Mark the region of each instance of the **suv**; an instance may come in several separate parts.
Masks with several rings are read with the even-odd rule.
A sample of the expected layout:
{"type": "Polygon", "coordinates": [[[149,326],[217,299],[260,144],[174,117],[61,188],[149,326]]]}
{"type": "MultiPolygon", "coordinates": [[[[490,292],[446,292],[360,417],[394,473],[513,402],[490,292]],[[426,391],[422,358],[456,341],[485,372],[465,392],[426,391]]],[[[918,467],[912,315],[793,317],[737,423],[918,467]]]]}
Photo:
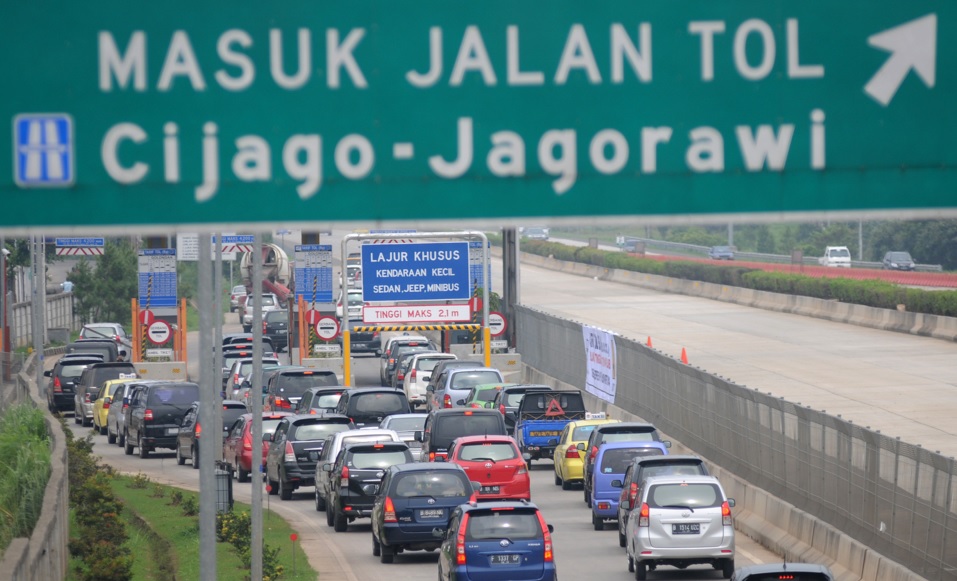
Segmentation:
{"type": "Polygon", "coordinates": [[[438,351],[425,336],[421,336],[401,335],[390,338],[386,343],[381,355],[380,364],[380,382],[383,386],[389,384],[390,371],[394,370],[396,363],[396,350],[399,345],[406,344],[411,344],[424,347],[423,351],[438,351]]]}
{"type": "Polygon", "coordinates": [[[65,411],[76,411],[75,394],[76,386],[84,370],[87,366],[103,362],[101,358],[95,357],[87,358],[71,358],[57,361],[52,369],[44,371],[44,376],[51,378],[46,390],[48,409],[53,413],[65,411]]]}
{"type": "Polygon", "coordinates": [[[339,379],[334,371],[328,370],[300,369],[284,369],[271,376],[265,388],[266,394],[266,399],[264,403],[264,410],[289,411],[295,409],[304,392],[308,389],[314,387],[332,387],[340,385],[339,379]]]}
{"type": "Polygon", "coordinates": [[[885,269],[907,271],[914,271],[916,266],[910,254],[904,251],[890,251],[885,254],[882,261],[882,268],[885,269]]]}
{"type": "MultiPolygon", "coordinates": [[[[187,458],[191,460],[191,464],[194,469],[199,469],[200,442],[199,442],[202,432],[200,421],[200,402],[196,401],[190,406],[184,417],[178,433],[175,448],[176,461],[178,465],[184,465],[187,458]]],[[[223,400],[221,416],[224,436],[228,434],[229,428],[239,417],[247,412],[245,404],[235,401],[223,400]]],[[[218,450],[217,455],[222,453],[218,450]]]]}
{"type": "Polygon", "coordinates": [[[86,426],[92,425],[94,403],[99,396],[99,392],[106,380],[119,379],[132,379],[138,377],[132,363],[126,362],[113,362],[109,363],[95,363],[84,369],[76,386],[74,397],[74,422],[86,426]]]}
{"type": "MultiPolygon", "coordinates": [[[[247,376],[252,373],[253,365],[256,360],[252,357],[247,356],[245,357],[235,357],[223,358],[224,364],[229,364],[225,376],[225,382],[223,388],[223,393],[224,399],[236,399],[236,392],[240,389],[242,380],[247,376]]],[[[265,367],[273,365],[279,365],[279,360],[276,358],[262,357],[262,365],[265,367]]]]}
{"type": "MultiPolygon", "coordinates": [[[[285,310],[278,310],[265,313],[263,317],[263,335],[269,339],[277,352],[281,352],[288,347],[289,337],[289,313],[285,310]]],[[[295,333],[293,335],[293,347],[297,346],[297,339],[295,333]]]]}
{"type": "Polygon", "coordinates": [[[492,403],[491,407],[501,412],[505,419],[506,427],[511,434],[514,430],[517,411],[525,393],[532,391],[552,391],[551,387],[543,385],[511,385],[505,387],[497,393],[492,403]]]}
{"type": "Polygon", "coordinates": [[[90,323],[83,326],[79,333],[79,339],[113,340],[119,347],[121,352],[127,357],[131,347],[131,340],[123,326],[117,323],[90,323]]]}
{"type": "Polygon", "coordinates": [[[412,356],[407,372],[403,380],[403,389],[412,405],[425,405],[427,401],[427,393],[426,388],[431,377],[431,373],[438,363],[444,360],[456,360],[457,358],[454,354],[440,353],[418,353],[412,356]]]}
{"type": "Polygon", "coordinates": [[[659,476],[648,479],[637,500],[639,516],[628,520],[626,548],[629,572],[633,572],[638,581],[646,579],[648,570],[665,564],[683,569],[693,564],[709,564],[722,572],[723,577],[730,578],[734,572],[735,534],[731,509],[735,504],[734,499],[727,497],[718,480],[712,476],[659,476]]]}
{"type": "Polygon", "coordinates": [[[507,435],[503,417],[497,410],[459,408],[434,410],[427,416],[422,432],[415,432],[416,441],[422,442],[422,460],[432,462],[446,460],[451,443],[456,439],[464,436],[479,435],[507,435]]]}
{"type": "MultiPolygon", "coordinates": [[[[320,468],[325,464],[334,463],[343,447],[349,443],[400,442],[398,434],[394,430],[378,429],[368,429],[364,430],[355,430],[333,434],[327,437],[323,444],[321,453],[317,462],[320,468]]],[[[315,496],[315,507],[317,511],[326,511],[327,499],[331,497],[333,485],[331,478],[331,472],[320,471],[316,473],[315,496]]]]}
{"type": "Polygon", "coordinates": [[[847,246],[828,246],[825,250],[824,255],[818,259],[819,265],[830,267],[851,268],[851,255],[847,246]]]}
{"type": "Polygon", "coordinates": [[[121,353],[120,347],[115,341],[108,339],[79,339],[68,344],[65,348],[64,354],[85,353],[101,354],[103,362],[111,362],[119,360],[121,355],[125,358],[128,356],[125,350],[121,353]]]}
{"type": "Polygon", "coordinates": [[[347,417],[336,415],[317,416],[309,415],[303,416],[293,415],[282,419],[273,433],[268,436],[270,444],[265,463],[267,481],[270,486],[270,494],[279,494],[282,500],[291,500],[293,492],[296,488],[315,485],[316,467],[327,437],[334,433],[353,430],[354,426],[347,417]]]}
{"type": "Polygon", "coordinates": [[[321,387],[309,388],[304,392],[295,409],[295,414],[310,414],[315,415],[330,412],[334,412],[342,393],[348,388],[339,386],[337,387],[321,387]]]}
{"type": "Polygon", "coordinates": [[[585,503],[591,508],[591,483],[595,460],[599,449],[604,442],[632,441],[660,441],[664,443],[666,448],[670,448],[671,442],[662,440],[656,428],[652,424],[637,422],[616,422],[599,426],[594,429],[585,445],[579,445],[579,450],[585,452],[584,463],[584,473],[583,486],[585,503]]]}
{"type": "Polygon", "coordinates": [[[412,550],[423,550],[432,551],[440,546],[451,515],[459,505],[468,501],[474,489],[466,473],[460,466],[453,464],[435,464],[409,463],[392,466],[385,471],[372,510],[372,553],[384,563],[391,563],[397,553],[412,550]]]}
{"type": "MultiPolygon", "coordinates": [[[[253,315],[254,304],[256,300],[254,294],[249,294],[246,298],[242,320],[243,330],[247,333],[251,332],[253,315]]],[[[261,293],[262,312],[265,316],[266,312],[278,310],[282,309],[279,299],[274,293],[261,293]]]]}
{"type": "MultiPolygon", "coordinates": [[[[347,325],[343,321],[342,330],[348,329],[350,332],[350,349],[352,354],[365,353],[371,353],[379,357],[382,353],[382,346],[380,334],[378,330],[366,331],[354,331],[355,327],[365,325],[361,320],[350,320],[347,325]]],[[[337,338],[337,342],[341,350],[344,350],[344,336],[341,332],[337,338]]]]}
{"type": "Polygon", "coordinates": [[[127,455],[132,455],[134,447],[138,448],[140,458],[146,459],[150,452],[158,448],[175,448],[180,426],[187,410],[191,404],[199,399],[199,387],[196,383],[182,382],[160,381],[143,384],[135,384],[129,400],[129,406],[125,412],[126,422],[124,437],[124,450],[127,455]]]}
{"type": "Polygon", "coordinates": [[[666,475],[694,474],[709,475],[709,471],[700,457],[691,455],[640,456],[635,458],[625,471],[623,479],[610,482],[612,487],[621,488],[618,507],[619,543],[621,547],[625,547],[626,541],[625,535],[627,522],[632,512],[642,484],[647,478],[666,475]]]}
{"type": "Polygon", "coordinates": [[[782,564],[764,564],[745,566],[736,570],[729,580],[734,581],[776,581],[782,579],[794,579],[800,581],[833,581],[837,578],[825,565],[787,562],[782,564]]]}
{"type": "Polygon", "coordinates": [[[438,563],[438,577],[440,581],[449,581],[453,579],[526,579],[554,581],[558,578],[552,541],[553,526],[547,523],[535,503],[507,501],[490,503],[470,503],[459,506],[452,514],[446,532],[436,531],[442,538],[438,563]]]}
{"type": "Polygon", "coordinates": [[[403,392],[390,388],[377,388],[348,389],[343,392],[335,409],[335,413],[346,415],[354,421],[357,428],[376,427],[389,415],[411,413],[411,409],[408,401],[403,392]]]}
{"type": "Polygon", "coordinates": [[[334,463],[323,463],[322,470],[330,473],[329,477],[333,483],[326,509],[327,524],[331,524],[336,532],[345,532],[349,523],[358,518],[370,517],[374,500],[380,485],[384,470],[394,465],[410,463],[414,461],[409,448],[404,442],[349,443],[340,453],[334,463]]]}
{"type": "Polygon", "coordinates": [[[442,371],[435,388],[428,402],[429,410],[458,407],[463,406],[470,388],[481,384],[504,383],[504,379],[499,369],[477,366],[471,367],[446,369],[442,371]]]}

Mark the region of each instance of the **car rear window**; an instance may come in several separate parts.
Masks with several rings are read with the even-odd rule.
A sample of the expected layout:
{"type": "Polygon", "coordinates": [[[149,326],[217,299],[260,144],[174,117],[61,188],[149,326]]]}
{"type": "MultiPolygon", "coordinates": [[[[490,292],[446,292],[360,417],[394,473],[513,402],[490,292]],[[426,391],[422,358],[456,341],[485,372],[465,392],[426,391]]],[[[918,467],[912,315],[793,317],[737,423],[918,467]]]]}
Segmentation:
{"type": "Polygon", "coordinates": [[[506,539],[535,539],[542,538],[543,534],[537,514],[533,511],[520,510],[496,511],[473,511],[469,513],[466,536],[467,540],[506,539]]]}
{"type": "Polygon", "coordinates": [[[645,448],[637,448],[611,449],[604,450],[600,469],[601,473],[606,474],[623,474],[632,462],[634,458],[638,457],[656,455],[662,455],[661,449],[651,447],[645,448]]]}
{"type": "Polygon", "coordinates": [[[493,401],[497,394],[500,389],[488,389],[477,392],[475,395],[474,401],[489,402],[493,401]]]}
{"type": "Polygon", "coordinates": [[[173,386],[169,387],[156,387],[151,390],[148,398],[147,405],[159,405],[188,406],[193,402],[199,400],[198,386],[173,386]]]}
{"type": "Polygon", "coordinates": [[[85,363],[87,364],[69,365],[65,365],[61,367],[60,372],[61,377],[79,377],[87,366],[91,363],[85,363]]]}
{"type": "Polygon", "coordinates": [[[232,406],[226,407],[225,405],[222,414],[222,422],[224,426],[230,426],[241,416],[249,411],[243,406],[232,406]]]}
{"type": "Polygon", "coordinates": [[[478,461],[482,460],[495,461],[514,459],[518,457],[517,451],[512,444],[504,442],[483,442],[479,443],[472,443],[461,446],[457,457],[464,461],[478,461]]]}
{"type": "MultiPolygon", "coordinates": [[[[275,432],[276,429],[281,420],[282,419],[262,419],[262,432],[263,434],[275,432]]],[[[248,424],[251,431],[252,424],[252,420],[248,424]]]]}
{"type": "Polygon", "coordinates": [[[719,489],[715,484],[705,483],[677,483],[675,484],[661,484],[651,487],[647,500],[649,507],[654,508],[670,508],[689,507],[693,508],[718,506],[724,501],[719,489]]]}
{"type": "Polygon", "coordinates": [[[601,443],[640,441],[655,441],[653,432],[623,432],[619,433],[605,433],[601,439],[601,443]]]}
{"type": "Polygon", "coordinates": [[[442,471],[420,471],[404,473],[399,473],[396,478],[394,488],[396,496],[405,498],[421,496],[446,497],[462,497],[471,495],[471,486],[458,472],[442,471]]]}
{"type": "Polygon", "coordinates": [[[416,369],[419,371],[432,371],[439,362],[444,360],[448,360],[452,358],[419,358],[416,363],[416,369]]]}
{"type": "Polygon", "coordinates": [[[99,387],[108,380],[115,379],[131,379],[137,377],[134,367],[132,365],[128,366],[120,366],[114,367],[96,368],[92,370],[93,377],[91,383],[95,387],[99,387]]]}
{"type": "Polygon", "coordinates": [[[450,387],[453,389],[467,389],[479,385],[489,383],[501,382],[501,378],[497,371],[487,370],[489,371],[465,371],[454,374],[452,378],[450,387]]]}
{"type": "Polygon", "coordinates": [[[277,393],[281,393],[288,397],[299,397],[308,389],[312,387],[335,386],[339,384],[337,377],[334,373],[312,372],[298,372],[293,374],[283,373],[275,379],[276,384],[277,393]]]}
{"type": "Polygon", "coordinates": [[[409,418],[398,418],[390,420],[387,428],[397,431],[414,431],[423,429],[426,416],[422,415],[421,417],[409,418]]]}
{"type": "Polygon", "coordinates": [[[510,393],[507,395],[506,404],[507,407],[518,407],[525,395],[524,391],[519,393],[510,393]]]}
{"type": "Polygon", "coordinates": [[[297,441],[314,440],[323,440],[330,435],[339,432],[350,430],[350,425],[346,423],[316,423],[314,424],[305,424],[295,425],[289,432],[288,439],[297,441]]]}
{"type": "Polygon", "coordinates": [[[430,439],[433,445],[439,447],[448,447],[454,439],[464,436],[475,435],[503,435],[501,414],[496,415],[490,414],[460,415],[456,414],[437,417],[433,425],[432,432],[430,439]]]}
{"type": "Polygon", "coordinates": [[[272,311],[266,314],[266,321],[273,323],[288,323],[288,312],[284,310],[282,311],[272,311]]]}
{"type": "Polygon", "coordinates": [[[677,463],[673,464],[651,465],[641,467],[641,479],[657,476],[674,475],[706,475],[704,465],[700,463],[684,463],[682,464],[677,463]]]}
{"type": "Polygon", "coordinates": [[[341,393],[336,394],[329,394],[321,396],[312,402],[311,408],[333,409],[337,406],[338,402],[341,398],[341,393]]]}
{"type": "Polygon", "coordinates": [[[365,414],[363,413],[380,413],[384,414],[397,413],[404,411],[408,411],[408,403],[404,394],[396,393],[370,393],[366,394],[359,394],[353,397],[350,403],[350,413],[365,414]]]}
{"type": "Polygon", "coordinates": [[[373,469],[377,468],[384,469],[397,464],[409,463],[410,457],[406,450],[393,450],[395,451],[375,452],[357,452],[353,453],[351,458],[347,460],[347,465],[352,468],[361,469],[373,469]]]}
{"type": "Polygon", "coordinates": [[[587,441],[594,430],[598,426],[592,425],[590,426],[586,426],[576,427],[573,432],[572,437],[572,441],[587,441]]]}
{"type": "Polygon", "coordinates": [[[781,570],[783,571],[771,573],[751,574],[746,577],[746,581],[778,581],[782,579],[786,579],[792,581],[830,581],[831,577],[822,573],[802,572],[796,572],[789,570],[781,570]]]}
{"type": "Polygon", "coordinates": [[[74,348],[69,352],[74,353],[93,353],[101,355],[105,361],[111,358],[113,351],[108,347],[84,346],[80,347],[74,348]]]}

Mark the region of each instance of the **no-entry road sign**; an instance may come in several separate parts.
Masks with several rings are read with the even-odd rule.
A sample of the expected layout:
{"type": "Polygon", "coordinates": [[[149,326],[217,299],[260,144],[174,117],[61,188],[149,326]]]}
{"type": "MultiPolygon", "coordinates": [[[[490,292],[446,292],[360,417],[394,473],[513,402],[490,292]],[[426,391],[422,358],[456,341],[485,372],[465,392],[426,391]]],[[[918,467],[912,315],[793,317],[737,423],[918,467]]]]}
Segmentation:
{"type": "Polygon", "coordinates": [[[488,325],[490,334],[497,337],[503,335],[507,328],[507,324],[504,314],[494,311],[489,313],[488,325]]]}
{"type": "Polygon", "coordinates": [[[327,341],[335,339],[339,334],[340,327],[337,319],[329,316],[322,316],[315,325],[315,329],[318,337],[322,340],[327,341]]]}
{"type": "Polygon", "coordinates": [[[147,332],[148,339],[155,345],[163,345],[169,341],[171,334],[171,328],[169,324],[162,320],[158,320],[149,325],[147,332]]]}

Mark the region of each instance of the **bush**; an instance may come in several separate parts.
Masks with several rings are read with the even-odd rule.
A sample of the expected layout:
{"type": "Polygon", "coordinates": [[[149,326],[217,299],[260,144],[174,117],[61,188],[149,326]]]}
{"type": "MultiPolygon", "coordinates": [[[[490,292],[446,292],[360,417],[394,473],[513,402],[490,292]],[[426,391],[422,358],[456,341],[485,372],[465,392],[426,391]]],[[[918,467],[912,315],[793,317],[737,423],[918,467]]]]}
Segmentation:
{"type": "Polygon", "coordinates": [[[199,514],[199,505],[197,500],[195,496],[189,495],[191,496],[185,496],[180,505],[184,516],[195,516],[199,514]]]}
{"type": "Polygon", "coordinates": [[[138,473],[132,477],[130,487],[136,489],[145,489],[149,484],[151,480],[150,480],[149,476],[143,473],[138,473]]]}
{"type": "MultiPolygon", "coordinates": [[[[231,510],[217,514],[217,526],[216,533],[218,542],[228,542],[235,548],[244,568],[249,569],[251,565],[251,534],[252,530],[250,513],[246,512],[237,513],[231,510]]],[[[272,548],[267,544],[263,544],[263,581],[277,580],[282,576],[284,569],[279,563],[280,548],[272,548]]]]}
{"type": "Polygon", "coordinates": [[[49,436],[43,412],[31,405],[21,405],[7,410],[0,420],[0,554],[15,537],[29,537],[43,508],[43,498],[49,477],[51,458],[49,436]]]}

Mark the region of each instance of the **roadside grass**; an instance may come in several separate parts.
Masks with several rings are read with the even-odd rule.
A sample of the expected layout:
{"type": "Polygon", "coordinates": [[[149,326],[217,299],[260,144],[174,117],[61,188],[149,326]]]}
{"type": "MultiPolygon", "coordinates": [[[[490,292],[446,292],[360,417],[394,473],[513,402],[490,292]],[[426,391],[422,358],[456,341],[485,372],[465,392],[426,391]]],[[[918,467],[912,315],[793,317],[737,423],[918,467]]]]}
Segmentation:
{"type": "MultiPolygon", "coordinates": [[[[125,504],[123,517],[131,539],[129,546],[134,556],[134,580],[169,579],[168,572],[158,571],[157,564],[163,561],[173,564],[172,571],[178,581],[200,580],[199,565],[200,556],[198,516],[184,516],[182,508],[191,497],[198,503],[198,493],[152,483],[143,488],[132,487],[135,477],[119,476],[113,480],[113,491],[125,504]],[[184,500],[177,506],[171,504],[177,491],[184,500]]],[[[264,542],[270,547],[279,549],[279,562],[284,567],[280,580],[315,580],[318,574],[309,567],[306,557],[299,544],[290,542],[290,534],[295,532],[279,515],[264,510],[264,542]],[[295,550],[295,573],[293,569],[293,554],[295,550]]],[[[243,579],[248,573],[234,548],[228,543],[216,542],[218,579],[243,579]]],[[[243,503],[235,503],[234,512],[248,512],[252,509],[243,503]]]]}
{"type": "Polygon", "coordinates": [[[28,404],[22,404],[6,409],[0,417],[0,555],[13,539],[19,537],[29,537],[42,510],[42,503],[50,473],[51,452],[49,435],[44,417],[44,412],[28,404]]]}

